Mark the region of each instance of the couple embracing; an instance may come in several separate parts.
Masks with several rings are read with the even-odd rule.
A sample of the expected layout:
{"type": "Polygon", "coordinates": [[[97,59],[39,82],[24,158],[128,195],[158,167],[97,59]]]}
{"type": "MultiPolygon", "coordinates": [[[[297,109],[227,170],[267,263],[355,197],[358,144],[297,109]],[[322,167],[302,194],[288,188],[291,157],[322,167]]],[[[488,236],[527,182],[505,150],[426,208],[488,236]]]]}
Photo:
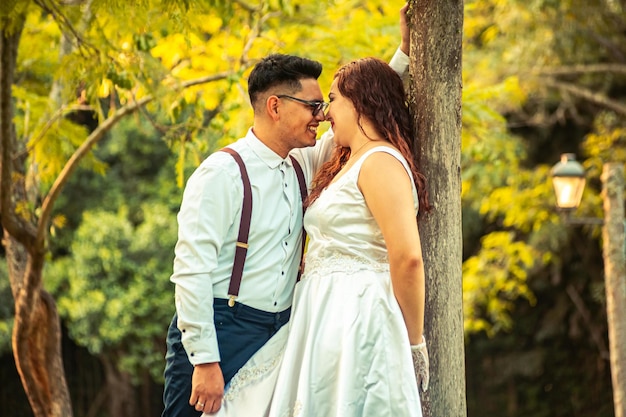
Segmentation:
{"type": "Polygon", "coordinates": [[[248,88],[255,121],[245,137],[205,159],[188,180],[178,216],[179,234],[175,252],[174,273],[176,313],[168,330],[163,417],[229,416],[233,417],[334,416],[338,417],[421,416],[419,389],[428,387],[428,356],[423,333],[425,280],[417,217],[429,209],[424,178],[415,165],[411,120],[401,76],[409,63],[405,5],[401,12],[403,42],[390,64],[369,57],[348,63],[335,73],[326,104],[317,80],[322,70],[320,63],[299,57],[275,54],[262,59],[250,73],[248,88]],[[318,141],[317,128],[324,120],[332,126],[318,141]],[[306,262],[302,262],[305,237],[309,235],[306,262]]]}

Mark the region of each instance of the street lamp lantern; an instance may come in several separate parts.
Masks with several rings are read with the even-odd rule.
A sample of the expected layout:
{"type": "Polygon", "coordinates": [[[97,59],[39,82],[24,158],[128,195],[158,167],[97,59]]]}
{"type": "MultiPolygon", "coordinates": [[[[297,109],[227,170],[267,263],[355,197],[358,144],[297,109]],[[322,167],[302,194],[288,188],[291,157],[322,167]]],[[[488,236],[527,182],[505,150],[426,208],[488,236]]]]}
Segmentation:
{"type": "Polygon", "coordinates": [[[574,153],[566,153],[561,155],[561,160],[553,166],[551,173],[553,185],[556,197],[556,206],[560,209],[568,211],[576,209],[580,204],[585,184],[585,173],[581,164],[577,161],[574,153]]]}
{"type": "Polygon", "coordinates": [[[626,235],[624,192],[625,179],[624,174],[624,164],[614,162],[604,163],[601,178],[604,219],[573,219],[568,216],[580,203],[585,184],[584,170],[581,164],[576,161],[574,153],[561,154],[561,161],[554,165],[551,172],[554,189],[557,201],[557,207],[564,211],[566,222],[570,224],[602,224],[602,247],[604,267],[609,346],[615,417],[626,417],[626,348],[626,323],[624,319],[626,315],[626,254],[624,250],[626,235]]]}

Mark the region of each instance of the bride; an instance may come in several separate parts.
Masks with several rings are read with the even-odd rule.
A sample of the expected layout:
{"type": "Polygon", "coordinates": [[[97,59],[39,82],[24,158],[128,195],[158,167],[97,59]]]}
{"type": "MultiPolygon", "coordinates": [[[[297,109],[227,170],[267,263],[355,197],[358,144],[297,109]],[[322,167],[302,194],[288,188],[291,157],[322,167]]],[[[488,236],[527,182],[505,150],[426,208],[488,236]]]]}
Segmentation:
{"type": "Polygon", "coordinates": [[[425,390],[428,386],[428,356],[423,332],[424,322],[425,279],[417,217],[429,209],[424,178],[414,163],[411,120],[401,78],[388,64],[375,58],[365,58],[348,63],[336,72],[329,94],[330,105],[325,119],[331,123],[337,147],[333,156],[316,176],[304,220],[305,227],[310,238],[303,278],[296,286],[291,319],[234,377],[227,388],[222,407],[216,416],[255,416],[418,417],[422,415],[418,386],[425,390]]]}

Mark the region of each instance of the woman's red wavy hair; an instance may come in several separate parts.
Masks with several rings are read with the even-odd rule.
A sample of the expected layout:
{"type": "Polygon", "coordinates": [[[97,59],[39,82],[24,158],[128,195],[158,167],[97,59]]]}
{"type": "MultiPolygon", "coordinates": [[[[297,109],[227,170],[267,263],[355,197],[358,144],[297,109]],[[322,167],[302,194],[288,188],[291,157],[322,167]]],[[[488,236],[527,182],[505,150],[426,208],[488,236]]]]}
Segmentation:
{"type": "MultiPolygon", "coordinates": [[[[411,169],[416,187],[418,191],[419,209],[420,215],[430,210],[425,176],[420,173],[416,164],[412,137],[413,133],[413,125],[402,80],[398,74],[386,63],[376,58],[369,57],[353,61],[340,68],[334,75],[339,92],[353,103],[358,116],[357,122],[360,129],[365,134],[361,122],[364,118],[372,122],[378,134],[397,148],[407,161],[411,169]]],[[[324,164],[313,180],[313,187],[307,203],[309,205],[318,198],[322,190],[326,188],[348,160],[350,156],[350,147],[337,147],[329,161],[324,164]]]]}

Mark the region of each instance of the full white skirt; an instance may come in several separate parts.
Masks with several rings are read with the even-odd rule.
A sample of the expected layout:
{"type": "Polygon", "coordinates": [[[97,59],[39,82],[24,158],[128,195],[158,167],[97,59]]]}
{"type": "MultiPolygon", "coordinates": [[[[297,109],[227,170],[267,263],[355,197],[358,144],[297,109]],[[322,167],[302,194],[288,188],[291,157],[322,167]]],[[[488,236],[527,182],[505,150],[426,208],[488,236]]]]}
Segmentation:
{"type": "Polygon", "coordinates": [[[393,294],[387,265],[367,263],[349,257],[327,258],[318,261],[308,260],[306,277],[297,285],[288,342],[280,370],[270,412],[270,417],[386,417],[421,417],[421,407],[406,328],[399,306],[393,294]]]}
{"type": "Polygon", "coordinates": [[[393,294],[387,264],[368,264],[346,258],[332,259],[326,258],[323,263],[308,264],[303,280],[297,284],[291,320],[244,367],[234,378],[226,393],[224,404],[217,416],[224,417],[373,417],[422,417],[421,407],[406,328],[399,306],[393,294]]]}

